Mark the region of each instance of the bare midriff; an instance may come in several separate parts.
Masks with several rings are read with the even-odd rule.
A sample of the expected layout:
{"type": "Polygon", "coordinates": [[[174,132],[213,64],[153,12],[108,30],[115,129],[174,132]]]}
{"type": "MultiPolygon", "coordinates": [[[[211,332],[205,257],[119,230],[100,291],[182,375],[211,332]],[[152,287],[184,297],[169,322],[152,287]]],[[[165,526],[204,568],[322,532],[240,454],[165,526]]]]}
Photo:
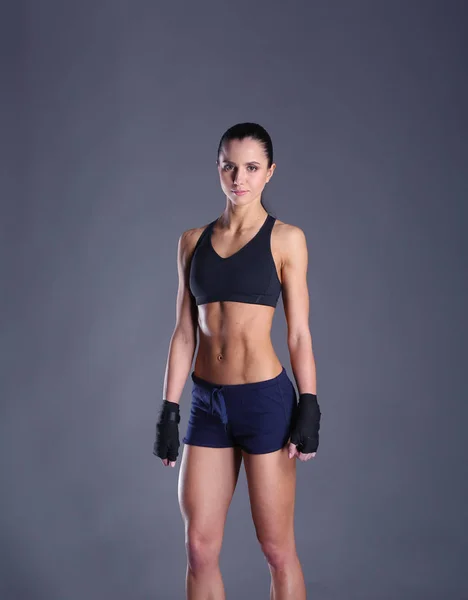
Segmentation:
{"type": "Polygon", "coordinates": [[[273,347],[270,335],[274,313],[274,307],[238,302],[214,302],[198,306],[199,345],[194,367],[195,374],[208,381],[220,385],[239,384],[262,381],[273,378],[280,374],[282,366],[273,347]]]}

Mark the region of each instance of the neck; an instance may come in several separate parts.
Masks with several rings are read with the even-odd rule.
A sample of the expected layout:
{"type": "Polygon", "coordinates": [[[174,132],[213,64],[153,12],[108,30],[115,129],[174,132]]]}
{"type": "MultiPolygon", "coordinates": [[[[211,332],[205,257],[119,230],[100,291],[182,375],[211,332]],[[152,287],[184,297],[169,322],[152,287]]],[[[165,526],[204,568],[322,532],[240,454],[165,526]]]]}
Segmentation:
{"type": "Polygon", "coordinates": [[[228,200],[225,210],[218,220],[220,226],[224,228],[236,231],[257,227],[260,224],[264,222],[268,214],[261,204],[244,206],[234,206],[228,200]]]}

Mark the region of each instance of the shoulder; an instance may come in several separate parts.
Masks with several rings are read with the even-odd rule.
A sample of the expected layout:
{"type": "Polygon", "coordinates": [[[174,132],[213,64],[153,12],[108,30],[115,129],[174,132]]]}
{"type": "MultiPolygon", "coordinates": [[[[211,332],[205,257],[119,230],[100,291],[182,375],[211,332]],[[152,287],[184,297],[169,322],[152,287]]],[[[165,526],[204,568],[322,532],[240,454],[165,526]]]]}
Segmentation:
{"type": "Polygon", "coordinates": [[[197,243],[203,232],[209,224],[205,224],[204,226],[191,228],[184,231],[180,234],[178,241],[179,255],[186,259],[190,258],[197,243]]]}
{"type": "Polygon", "coordinates": [[[274,239],[274,243],[280,252],[284,260],[295,255],[307,253],[307,248],[306,237],[303,229],[296,225],[290,224],[277,219],[273,228],[272,235],[274,239]]]}

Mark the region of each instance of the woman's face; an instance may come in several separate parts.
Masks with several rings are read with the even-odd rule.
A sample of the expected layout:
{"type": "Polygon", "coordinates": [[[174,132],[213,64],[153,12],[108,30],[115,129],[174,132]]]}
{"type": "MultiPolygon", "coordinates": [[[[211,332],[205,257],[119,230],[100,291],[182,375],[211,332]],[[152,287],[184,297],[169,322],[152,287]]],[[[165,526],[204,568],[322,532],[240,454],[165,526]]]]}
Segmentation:
{"type": "Polygon", "coordinates": [[[246,138],[242,140],[231,140],[222,146],[218,159],[218,168],[221,186],[225,194],[234,204],[241,205],[248,204],[260,197],[265,185],[271,177],[275,169],[275,164],[268,168],[267,157],[260,142],[251,138],[246,138]],[[246,193],[235,193],[241,191],[246,193]]]}

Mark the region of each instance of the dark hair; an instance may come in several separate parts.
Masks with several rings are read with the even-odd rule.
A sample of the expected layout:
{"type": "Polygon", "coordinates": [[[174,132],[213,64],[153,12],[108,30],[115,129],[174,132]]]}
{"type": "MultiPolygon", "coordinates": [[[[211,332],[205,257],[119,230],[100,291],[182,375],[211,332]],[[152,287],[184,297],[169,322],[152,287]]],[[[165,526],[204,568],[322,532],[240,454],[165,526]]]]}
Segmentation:
{"type": "MultiPolygon", "coordinates": [[[[220,139],[217,155],[217,160],[224,144],[232,140],[242,140],[246,138],[251,138],[260,142],[268,159],[268,168],[270,168],[273,163],[273,147],[271,138],[267,131],[260,125],[256,123],[246,122],[242,123],[239,123],[227,129],[220,139]]],[[[264,194],[262,192],[261,204],[266,211],[270,213],[270,210],[265,205],[263,199],[264,194]]]]}

